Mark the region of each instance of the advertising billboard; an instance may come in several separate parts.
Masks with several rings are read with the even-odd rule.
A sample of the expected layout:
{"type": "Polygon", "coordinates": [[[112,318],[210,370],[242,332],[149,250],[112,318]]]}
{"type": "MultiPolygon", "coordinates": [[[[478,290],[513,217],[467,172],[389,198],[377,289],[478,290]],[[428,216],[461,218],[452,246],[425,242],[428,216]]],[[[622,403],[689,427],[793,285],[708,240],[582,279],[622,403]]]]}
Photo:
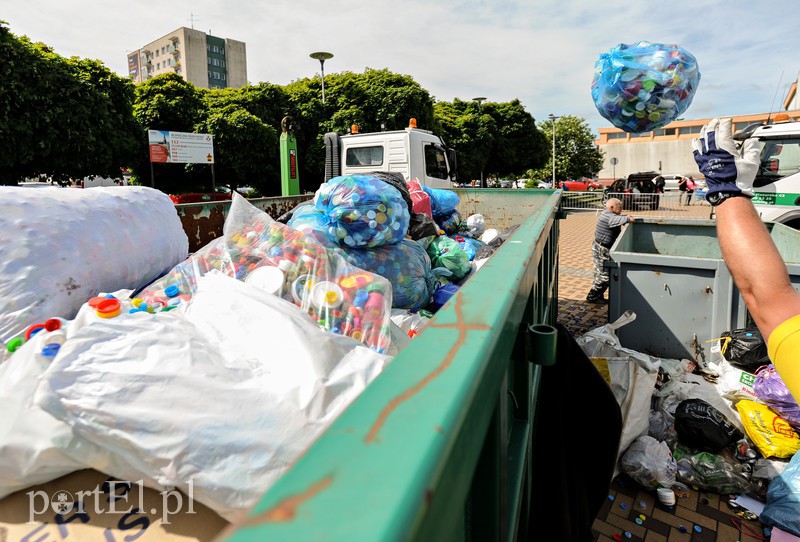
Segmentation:
{"type": "Polygon", "coordinates": [[[135,82],[141,82],[140,65],[140,57],[139,50],[136,50],[128,55],[128,61],[129,77],[135,82]]]}
{"type": "Polygon", "coordinates": [[[150,163],[201,163],[214,164],[213,135],[154,130],[149,130],[150,163]]]}

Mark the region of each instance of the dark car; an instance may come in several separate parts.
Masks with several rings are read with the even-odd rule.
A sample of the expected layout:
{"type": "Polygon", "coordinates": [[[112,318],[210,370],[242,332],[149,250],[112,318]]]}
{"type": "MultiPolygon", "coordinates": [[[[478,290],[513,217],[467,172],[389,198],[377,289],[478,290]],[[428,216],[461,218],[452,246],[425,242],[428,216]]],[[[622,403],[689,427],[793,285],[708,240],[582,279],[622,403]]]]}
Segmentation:
{"type": "Polygon", "coordinates": [[[623,205],[623,209],[630,210],[657,210],[660,202],[660,193],[654,181],[659,174],[656,172],[642,172],[632,174],[623,179],[618,179],[611,184],[605,191],[606,199],[613,197],[620,199],[623,205]]]}

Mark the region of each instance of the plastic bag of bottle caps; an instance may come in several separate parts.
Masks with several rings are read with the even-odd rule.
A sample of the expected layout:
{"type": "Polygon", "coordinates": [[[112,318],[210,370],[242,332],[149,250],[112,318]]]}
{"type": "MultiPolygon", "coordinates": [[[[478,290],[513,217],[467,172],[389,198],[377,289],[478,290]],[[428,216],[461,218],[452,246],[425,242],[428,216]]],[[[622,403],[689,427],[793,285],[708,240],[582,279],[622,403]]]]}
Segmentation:
{"type": "Polygon", "coordinates": [[[375,177],[364,175],[337,176],[322,185],[315,195],[315,208],[324,214],[329,234],[343,246],[356,247],[372,247],[399,242],[407,235],[410,217],[409,207],[399,191],[389,184],[375,177]]]}
{"type": "Polygon", "coordinates": [[[649,131],[662,127],[678,117],[689,107],[700,82],[700,73],[697,61],[692,54],[675,44],[664,44],[641,41],[635,44],[620,44],[600,56],[595,65],[595,71],[591,89],[593,101],[600,114],[615,126],[627,132],[638,133],[649,131]]]}
{"type": "Polygon", "coordinates": [[[348,262],[362,269],[385,277],[392,285],[392,308],[416,310],[428,306],[436,279],[431,267],[430,259],[425,249],[415,241],[405,239],[395,244],[363,249],[344,247],[339,251],[348,262]]]}
{"type": "Polygon", "coordinates": [[[384,277],[361,269],[349,263],[339,254],[329,250],[314,238],[274,220],[236,194],[224,226],[223,236],[214,240],[136,295],[135,310],[158,312],[179,306],[190,299],[196,291],[199,278],[214,270],[243,281],[295,304],[307,313],[322,329],[351,337],[382,353],[389,347],[391,335],[389,323],[392,300],[392,284],[384,277]]]}

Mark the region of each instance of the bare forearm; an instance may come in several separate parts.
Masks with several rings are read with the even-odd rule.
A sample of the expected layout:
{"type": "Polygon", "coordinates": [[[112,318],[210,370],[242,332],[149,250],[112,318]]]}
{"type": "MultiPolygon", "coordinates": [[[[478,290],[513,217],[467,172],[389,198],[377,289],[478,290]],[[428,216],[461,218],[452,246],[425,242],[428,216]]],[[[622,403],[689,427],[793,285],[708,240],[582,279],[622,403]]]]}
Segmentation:
{"type": "Polygon", "coordinates": [[[717,233],[724,260],[751,314],[765,339],[767,339],[776,326],[788,318],[800,313],[800,295],[793,289],[783,260],[751,202],[743,196],[726,200],[716,208],[717,233]]]}

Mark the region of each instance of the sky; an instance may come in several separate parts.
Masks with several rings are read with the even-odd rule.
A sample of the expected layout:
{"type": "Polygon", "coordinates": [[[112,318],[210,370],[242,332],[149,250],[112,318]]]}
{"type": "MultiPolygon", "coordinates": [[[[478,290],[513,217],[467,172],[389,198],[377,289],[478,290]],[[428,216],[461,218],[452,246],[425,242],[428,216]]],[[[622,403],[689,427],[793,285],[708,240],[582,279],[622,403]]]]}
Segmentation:
{"type": "Polygon", "coordinates": [[[246,42],[248,81],[280,84],[320,75],[320,62],[309,57],[311,52],[328,51],[335,56],[324,63],[325,74],[381,68],[410,76],[438,101],[469,100],[479,96],[498,103],[518,99],[538,123],[552,114],[584,118],[593,132],[612,125],[597,112],[590,93],[595,64],[599,56],[620,44],[634,44],[640,41],[678,45],[696,57],[702,77],[693,101],[681,118],[691,119],[780,111],[789,86],[800,73],[800,33],[797,29],[797,0],[773,0],[761,3],[739,0],[675,0],[668,2],[533,0],[403,0],[264,0],[256,3],[239,0],[173,0],[169,2],[88,0],[30,0],[5,3],[0,14],[14,34],[47,44],[64,57],[95,58],[120,75],[127,76],[126,54],[182,26],[246,42]]]}

